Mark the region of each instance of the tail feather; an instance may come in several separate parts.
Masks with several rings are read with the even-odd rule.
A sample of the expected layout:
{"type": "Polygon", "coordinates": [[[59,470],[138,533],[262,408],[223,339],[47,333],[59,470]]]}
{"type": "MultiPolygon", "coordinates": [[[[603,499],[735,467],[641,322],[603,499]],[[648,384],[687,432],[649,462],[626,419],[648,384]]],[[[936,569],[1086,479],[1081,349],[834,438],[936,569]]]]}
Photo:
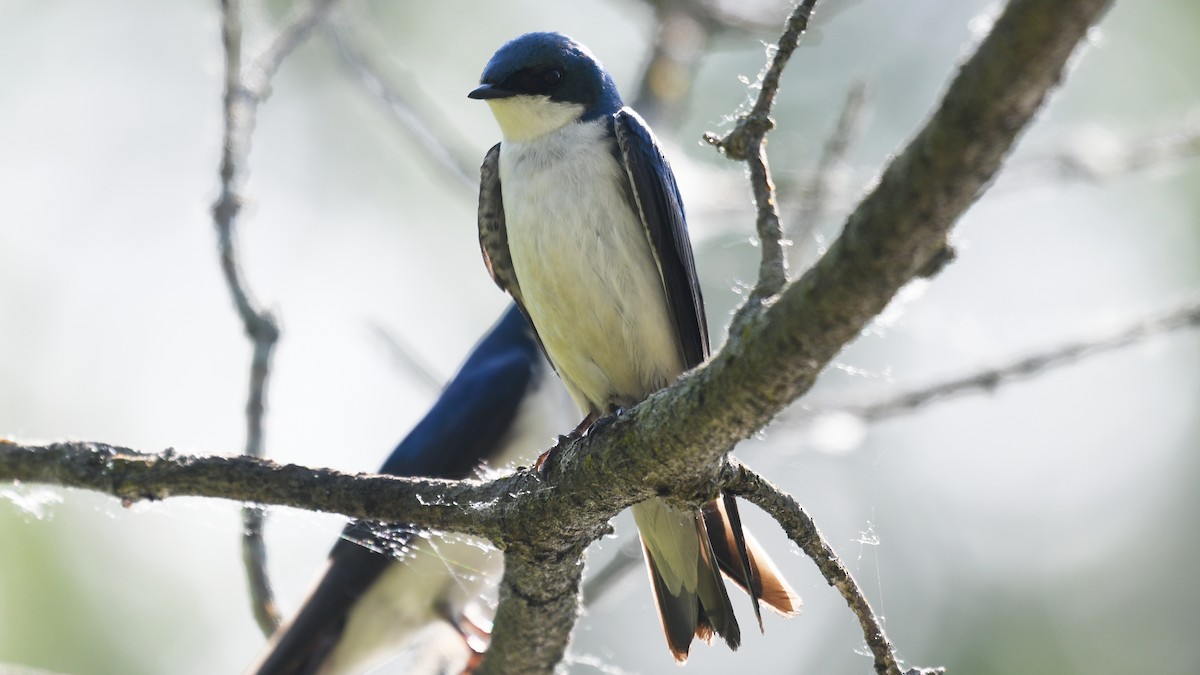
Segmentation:
{"type": "Polygon", "coordinates": [[[693,634],[701,634],[703,628],[711,638],[711,625],[697,626],[700,613],[697,595],[684,592],[677,595],[671,593],[649,550],[643,541],[643,552],[656,599],[656,605],[669,648],[676,662],[681,664],[686,662],[693,634]]]}
{"type": "Polygon", "coordinates": [[[686,662],[693,636],[709,643],[717,634],[735,651],[740,643],[740,631],[722,573],[744,589],[751,596],[761,631],[762,627],[760,602],[785,616],[793,616],[800,611],[801,600],[753,537],[743,531],[736,502],[730,495],[703,505],[699,514],[676,509],[658,498],[634,506],[633,511],[642,539],[643,549],[659,615],[670,651],[678,663],[686,662]]]}
{"type": "Polygon", "coordinates": [[[770,558],[750,533],[742,528],[736,502],[732,496],[724,495],[722,499],[707,503],[703,510],[704,519],[712,538],[714,553],[722,571],[749,594],[753,600],[761,631],[762,626],[759,602],[766,604],[769,608],[786,617],[794,616],[800,612],[802,605],[799,595],[793,590],[770,558]]]}
{"type": "Polygon", "coordinates": [[[642,538],[643,550],[656,599],[656,604],[671,653],[679,663],[686,661],[693,636],[709,643],[717,634],[734,650],[740,643],[740,630],[703,520],[699,514],[677,509],[657,499],[634,506],[634,513],[642,538]]]}
{"type": "MultiPolygon", "coordinates": [[[[722,637],[731,650],[736,650],[740,644],[740,631],[726,587],[719,568],[704,520],[698,514],[695,521],[699,537],[700,557],[698,563],[698,580],[697,593],[700,599],[700,609],[715,632],[722,637]]],[[[705,638],[697,629],[697,637],[705,638]]],[[[711,634],[704,642],[711,642],[711,634]]]]}

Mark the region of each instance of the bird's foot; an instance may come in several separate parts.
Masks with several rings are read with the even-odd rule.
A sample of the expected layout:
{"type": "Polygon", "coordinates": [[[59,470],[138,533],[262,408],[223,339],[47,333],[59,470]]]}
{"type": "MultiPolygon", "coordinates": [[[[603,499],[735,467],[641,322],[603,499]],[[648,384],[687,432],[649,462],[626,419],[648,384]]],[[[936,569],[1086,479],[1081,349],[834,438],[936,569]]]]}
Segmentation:
{"type": "Polygon", "coordinates": [[[559,435],[555,444],[539,456],[535,462],[533,468],[539,478],[545,478],[548,474],[553,462],[566,444],[577,439],[582,435],[573,430],[571,433],[564,435],[559,435]]]}
{"type": "Polygon", "coordinates": [[[471,648],[469,657],[461,675],[473,675],[482,663],[485,655],[485,653],[481,651],[477,651],[473,648],[471,648]]]}
{"type": "Polygon", "coordinates": [[[469,651],[469,657],[461,675],[473,675],[482,662],[489,644],[491,625],[485,620],[474,620],[464,615],[454,622],[454,626],[458,631],[469,651]]]}
{"type": "Polygon", "coordinates": [[[589,413],[570,433],[563,435],[559,435],[554,446],[541,454],[535,462],[533,467],[538,476],[542,478],[546,477],[556,457],[567,444],[581,438],[597,422],[598,413],[589,413]]]}
{"type": "Polygon", "coordinates": [[[610,425],[625,412],[625,408],[614,407],[609,415],[601,417],[597,416],[586,429],[586,433],[590,435],[591,433],[596,432],[610,425]]]}

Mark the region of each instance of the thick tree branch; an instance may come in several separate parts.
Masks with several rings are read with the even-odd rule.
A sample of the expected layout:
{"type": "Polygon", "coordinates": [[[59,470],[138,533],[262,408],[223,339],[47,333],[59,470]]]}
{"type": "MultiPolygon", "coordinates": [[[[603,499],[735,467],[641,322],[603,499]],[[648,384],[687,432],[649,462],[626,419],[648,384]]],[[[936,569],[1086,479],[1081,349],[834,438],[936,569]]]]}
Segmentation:
{"type": "Polygon", "coordinates": [[[479,673],[551,673],[562,660],[580,608],[579,589],[583,566],[580,562],[583,549],[573,549],[550,558],[529,556],[508,551],[505,556],[505,570],[500,588],[499,599],[491,645],[522,645],[522,649],[489,648],[479,673]]]}

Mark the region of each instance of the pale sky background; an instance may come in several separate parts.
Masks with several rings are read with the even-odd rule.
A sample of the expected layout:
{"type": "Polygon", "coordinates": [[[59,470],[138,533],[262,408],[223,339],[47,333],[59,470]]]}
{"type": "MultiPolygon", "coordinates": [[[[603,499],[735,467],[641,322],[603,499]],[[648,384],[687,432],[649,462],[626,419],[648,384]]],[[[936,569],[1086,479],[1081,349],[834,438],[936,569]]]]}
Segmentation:
{"type": "MultiPolygon", "coordinates": [[[[915,665],[946,665],[952,673],[1199,672],[1199,467],[1200,337],[1184,332],[880,424],[823,434],[777,424],[736,454],[799,498],[860,580],[904,659],[915,665]]],[[[0,376],[0,435],[26,440],[86,439],[151,451],[235,453],[241,448],[249,348],[220,278],[209,208],[217,193],[222,65],[217,2],[3,0],[0,8],[0,376]]],[[[319,33],[283,65],[254,137],[239,241],[251,290],[282,320],[267,416],[267,453],[278,461],[372,471],[430,404],[429,389],[394,366],[371,326],[385,326],[446,377],[506,304],[483,270],[476,243],[474,197],[424,161],[319,33]]],[[[805,403],[871,400],[1066,341],[1093,336],[1200,295],[1200,162],[1184,161],[1095,184],[1004,179],[956,227],[959,259],[931,283],[910,292],[841,356],[805,403]]],[[[203,674],[240,672],[264,642],[249,612],[240,562],[238,504],[189,498],[123,508],[113,499],[77,491],[3,484],[0,494],[0,662],[66,673],[203,674]]],[[[853,196],[919,126],[994,5],[978,0],[823,0],[813,36],[787,69],[770,157],[778,178],[813,166],[851,82],[864,78],[874,92],[867,126],[849,158],[853,196]]],[[[562,30],[593,48],[632,100],[653,31],[652,15],[640,1],[573,3],[352,3],[384,64],[414,77],[479,159],[500,136],[485,106],[465,98],[494,48],[525,30],[562,30]]],[[[1068,144],[1101,159],[1124,139],[1169,130],[1200,114],[1200,8],[1186,0],[1117,3],[1061,92],[1022,141],[1013,162],[1068,144]]],[[[723,333],[739,285],[753,279],[752,212],[740,171],[701,143],[748,95],[738,76],[755,77],[774,31],[721,36],[703,62],[693,103],[679,128],[658,127],[680,178],[715,336],[723,333]]],[[[687,673],[869,673],[855,619],[807,561],[763,515],[747,506],[747,520],[807,602],[804,614],[791,622],[768,617],[765,637],[747,627],[742,651],[696,646],[687,673]]],[[[673,673],[645,577],[639,569],[578,622],[567,672],[673,673]]],[[[267,529],[271,571],[284,610],[294,610],[342,524],[338,517],[274,509],[267,529]]],[[[254,55],[266,33],[252,20],[245,50],[254,55]]],[[[787,4],[759,2],[782,23],[787,4]]],[[[591,558],[599,562],[616,547],[610,539],[591,558]]],[[[840,212],[825,222],[825,237],[836,233],[840,212]]]]}

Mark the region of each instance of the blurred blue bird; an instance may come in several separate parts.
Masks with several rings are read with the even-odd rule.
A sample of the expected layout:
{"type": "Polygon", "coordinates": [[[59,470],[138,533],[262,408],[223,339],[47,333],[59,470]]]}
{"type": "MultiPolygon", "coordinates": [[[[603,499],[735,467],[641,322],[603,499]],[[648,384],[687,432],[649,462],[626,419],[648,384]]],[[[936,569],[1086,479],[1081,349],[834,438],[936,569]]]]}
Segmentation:
{"type": "MultiPolygon", "coordinates": [[[[478,629],[463,619],[464,609],[485,590],[486,581],[502,569],[501,556],[471,538],[433,539],[405,527],[388,526],[386,536],[381,525],[354,521],[331,550],[325,572],[295,616],[277,631],[248,673],[278,675],[362,673],[398,654],[417,632],[439,622],[451,624],[473,649],[478,649],[478,629]]],[[[572,405],[543,359],[526,319],[512,306],[475,348],[424,418],[395,449],[380,471],[384,474],[459,479],[471,475],[483,461],[496,468],[534,459],[573,418],[572,405]]],[[[446,658],[466,661],[469,652],[459,648],[446,658]]],[[[433,654],[435,672],[446,670],[439,654],[433,654]]]]}
{"type": "MultiPolygon", "coordinates": [[[[681,199],[673,173],[652,132],[637,114],[623,104],[611,76],[587,48],[559,33],[528,33],[506,43],[494,54],[469,98],[486,100],[501,129],[502,141],[488,152],[482,167],[479,209],[480,242],[489,272],[529,318],[548,357],[585,417],[576,431],[584,431],[598,419],[630,407],[707,359],[710,348],[704,309],[681,199]]],[[[693,512],[654,498],[633,508],[669,649],[677,661],[685,662],[693,636],[710,642],[714,632],[735,650],[741,636],[721,573],[749,591],[761,629],[760,602],[788,616],[798,613],[801,601],[753,539],[743,532],[733,497],[724,496],[693,512]]]]}

